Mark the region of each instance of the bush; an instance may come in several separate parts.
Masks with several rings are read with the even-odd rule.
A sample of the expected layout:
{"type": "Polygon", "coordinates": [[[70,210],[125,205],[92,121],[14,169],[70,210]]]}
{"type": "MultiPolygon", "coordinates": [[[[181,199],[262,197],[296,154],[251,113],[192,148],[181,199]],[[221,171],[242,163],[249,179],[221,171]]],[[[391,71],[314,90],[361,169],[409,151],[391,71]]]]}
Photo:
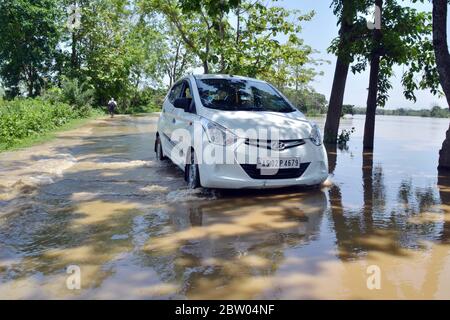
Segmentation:
{"type": "Polygon", "coordinates": [[[21,99],[10,101],[0,101],[0,145],[7,148],[11,146],[22,139],[49,131],[61,126],[76,118],[81,118],[85,116],[67,104],[63,103],[53,103],[39,99],[21,99]]]}
{"type": "Polygon", "coordinates": [[[87,116],[91,111],[92,105],[94,98],[95,91],[89,87],[87,83],[81,83],[76,79],[63,79],[61,87],[61,92],[62,102],[66,103],[74,107],[81,116],[87,116]]]}
{"type": "Polygon", "coordinates": [[[147,88],[135,92],[129,97],[122,97],[117,100],[118,106],[116,111],[119,113],[125,114],[148,113],[161,111],[162,106],[166,93],[166,89],[159,89],[147,88]]]}
{"type": "Polygon", "coordinates": [[[53,104],[61,102],[63,102],[63,93],[61,88],[56,87],[52,87],[44,92],[43,93],[41,97],[42,100],[47,101],[53,104]]]}
{"type": "Polygon", "coordinates": [[[42,94],[41,99],[45,101],[49,102],[53,104],[58,103],[63,103],[71,105],[82,117],[88,116],[91,112],[95,93],[94,89],[90,88],[88,84],[84,82],[80,83],[78,79],[72,79],[64,78],[61,84],[61,88],[55,87],[49,89],[42,94]]]}
{"type": "Polygon", "coordinates": [[[337,142],[338,146],[341,150],[343,149],[347,149],[347,143],[349,142],[351,134],[352,134],[355,132],[355,128],[353,127],[352,126],[351,130],[343,129],[339,135],[338,134],[337,142]]]}

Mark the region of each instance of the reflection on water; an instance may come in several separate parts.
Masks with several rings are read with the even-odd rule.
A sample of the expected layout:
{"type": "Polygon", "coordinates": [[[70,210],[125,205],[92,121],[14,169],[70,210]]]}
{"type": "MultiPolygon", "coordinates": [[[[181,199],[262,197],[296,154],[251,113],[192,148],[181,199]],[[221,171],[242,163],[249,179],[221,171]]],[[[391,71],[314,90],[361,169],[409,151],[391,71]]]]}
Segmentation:
{"type": "Polygon", "coordinates": [[[332,186],[316,190],[297,188],[267,191],[190,191],[185,189],[181,172],[169,163],[157,163],[152,150],[156,117],[122,118],[94,123],[92,134],[72,133],[38,149],[0,155],[0,178],[8,172],[8,183],[0,186],[0,298],[192,298],[234,299],[249,298],[390,298],[450,298],[450,176],[436,171],[440,140],[448,126],[448,120],[405,117],[378,117],[374,154],[362,151],[363,117],[343,120],[343,128],[356,128],[348,149],[342,150],[327,145],[332,186]],[[58,176],[46,171],[46,184],[32,184],[33,177],[43,175],[36,166],[27,166],[36,159],[51,160],[52,166],[65,165],[58,176]],[[66,266],[80,265],[82,272],[82,289],[74,292],[66,288],[66,266]],[[378,265],[381,271],[381,290],[369,290],[366,284],[369,265],[378,265]],[[61,163],[68,158],[71,154],[71,166],[61,163]]]}

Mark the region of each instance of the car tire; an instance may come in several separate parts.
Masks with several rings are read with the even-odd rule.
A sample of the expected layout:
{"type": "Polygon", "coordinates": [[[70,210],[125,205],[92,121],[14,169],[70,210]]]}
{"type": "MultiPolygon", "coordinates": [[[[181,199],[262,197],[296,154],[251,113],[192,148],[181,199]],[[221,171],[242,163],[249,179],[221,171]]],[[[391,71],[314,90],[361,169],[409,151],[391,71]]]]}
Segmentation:
{"type": "Polygon", "coordinates": [[[160,161],[162,161],[166,159],[166,157],[164,155],[160,138],[158,135],[155,142],[155,146],[156,158],[160,161]]]}
{"type": "Polygon", "coordinates": [[[189,189],[195,189],[201,186],[200,183],[200,179],[199,168],[196,159],[194,150],[191,150],[190,155],[189,153],[188,159],[190,159],[186,165],[186,179],[189,189]]]}

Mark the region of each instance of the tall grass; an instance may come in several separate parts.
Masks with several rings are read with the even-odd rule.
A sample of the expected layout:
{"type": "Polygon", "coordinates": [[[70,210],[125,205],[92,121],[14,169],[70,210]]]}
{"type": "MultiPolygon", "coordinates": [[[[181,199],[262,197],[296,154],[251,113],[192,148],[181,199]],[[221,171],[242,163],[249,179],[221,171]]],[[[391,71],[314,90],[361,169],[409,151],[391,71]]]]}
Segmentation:
{"type": "Polygon", "coordinates": [[[85,118],[89,116],[85,111],[81,112],[67,104],[59,102],[51,102],[40,99],[19,99],[11,101],[4,101],[0,100],[0,150],[8,149],[18,143],[23,139],[45,133],[56,129],[66,124],[75,119],[85,118]]]}

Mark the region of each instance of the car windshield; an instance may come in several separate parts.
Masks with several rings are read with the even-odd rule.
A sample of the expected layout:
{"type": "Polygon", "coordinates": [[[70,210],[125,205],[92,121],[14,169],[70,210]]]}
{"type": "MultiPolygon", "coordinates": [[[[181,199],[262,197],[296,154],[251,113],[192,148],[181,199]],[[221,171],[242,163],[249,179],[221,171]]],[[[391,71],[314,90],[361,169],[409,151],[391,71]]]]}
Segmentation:
{"type": "Polygon", "coordinates": [[[239,79],[221,79],[213,78],[211,79],[196,79],[198,89],[202,104],[208,108],[229,111],[262,111],[281,112],[286,113],[296,111],[273,87],[268,84],[263,82],[239,79]]]}

